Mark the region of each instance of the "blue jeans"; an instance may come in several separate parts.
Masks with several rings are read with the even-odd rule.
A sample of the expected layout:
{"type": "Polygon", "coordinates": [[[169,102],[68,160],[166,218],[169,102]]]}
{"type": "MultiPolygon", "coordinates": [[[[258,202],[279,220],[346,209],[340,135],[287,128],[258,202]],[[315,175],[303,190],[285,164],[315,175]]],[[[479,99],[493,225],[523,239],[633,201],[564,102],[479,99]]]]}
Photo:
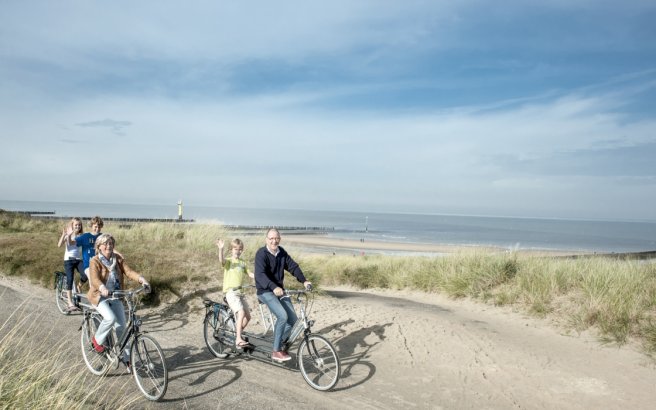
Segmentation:
{"type": "MultiPolygon", "coordinates": [[[[126,324],[125,311],[122,302],[119,300],[107,300],[103,297],[96,308],[96,310],[102,315],[103,319],[98,327],[95,335],[95,339],[97,343],[102,345],[106,340],[110,333],[113,327],[116,331],[116,337],[120,340],[126,328],[126,324]]],[[[127,345],[122,358],[121,359],[125,361],[129,360],[129,345],[127,345]]],[[[118,339],[113,342],[118,344],[118,339]]]]}
{"type": "Polygon", "coordinates": [[[273,351],[281,351],[282,341],[287,339],[290,336],[291,330],[297,319],[292,303],[289,297],[278,298],[273,292],[267,292],[262,294],[258,295],[258,299],[265,304],[276,318],[276,321],[274,329],[273,351]]]}
{"type": "Polygon", "coordinates": [[[66,274],[67,280],[67,290],[72,290],[73,283],[74,279],[74,273],[76,268],[80,275],[81,282],[84,283],[88,280],[87,275],[83,271],[82,260],[69,259],[64,261],[64,269],[66,274]]]}

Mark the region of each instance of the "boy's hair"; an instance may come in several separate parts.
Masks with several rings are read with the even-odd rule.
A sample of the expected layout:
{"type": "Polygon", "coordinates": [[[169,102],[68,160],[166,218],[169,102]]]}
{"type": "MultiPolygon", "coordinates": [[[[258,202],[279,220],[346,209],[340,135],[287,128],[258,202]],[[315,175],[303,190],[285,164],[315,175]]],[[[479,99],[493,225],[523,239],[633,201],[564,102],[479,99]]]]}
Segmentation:
{"type": "Polygon", "coordinates": [[[104,224],[102,218],[98,216],[95,216],[90,220],[89,225],[89,226],[93,226],[94,224],[98,224],[99,227],[102,228],[104,224]]]}
{"type": "Polygon", "coordinates": [[[243,250],[244,245],[242,241],[238,238],[236,238],[231,241],[231,245],[232,247],[236,247],[237,246],[242,248],[243,250]]]}

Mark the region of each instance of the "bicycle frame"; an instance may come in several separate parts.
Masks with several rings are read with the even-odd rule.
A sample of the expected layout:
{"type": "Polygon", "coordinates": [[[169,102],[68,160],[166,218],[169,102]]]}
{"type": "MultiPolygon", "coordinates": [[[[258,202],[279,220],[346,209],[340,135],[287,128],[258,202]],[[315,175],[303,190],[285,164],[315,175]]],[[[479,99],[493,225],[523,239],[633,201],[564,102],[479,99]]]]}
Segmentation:
{"type": "MultiPolygon", "coordinates": [[[[305,296],[307,291],[301,290],[290,290],[285,292],[283,297],[292,298],[292,305],[298,305],[297,319],[292,328],[284,350],[288,350],[297,340],[301,339],[296,352],[296,364],[306,382],[315,389],[323,391],[332,389],[339,379],[340,369],[339,357],[335,348],[325,337],[312,333],[311,329],[315,322],[309,318],[308,305],[310,298],[305,296]]],[[[203,330],[206,344],[211,353],[219,359],[224,359],[231,355],[239,355],[243,353],[258,360],[263,360],[262,354],[268,355],[271,351],[273,337],[267,336],[268,330],[274,328],[272,319],[269,323],[266,313],[272,314],[260,305],[260,312],[265,333],[261,336],[245,331],[241,333],[256,341],[258,340],[266,343],[250,343],[250,346],[241,348],[234,345],[236,324],[234,313],[226,303],[220,303],[205,299],[206,312],[203,324],[203,330]],[[257,351],[259,355],[252,355],[257,351]]]]}
{"type": "MultiPolygon", "coordinates": [[[[114,342],[109,347],[113,357],[117,358],[121,357],[123,349],[127,346],[130,340],[143,333],[140,329],[141,321],[136,314],[135,304],[133,298],[135,291],[114,291],[112,297],[105,299],[111,301],[117,301],[126,300],[128,306],[125,329],[122,335],[119,338],[114,329],[113,328],[110,334],[110,339],[118,339],[118,343],[114,342]]],[[[93,307],[90,305],[84,309],[85,321],[88,316],[93,316],[97,317],[99,321],[103,320],[102,315],[93,307]]]]}
{"type": "MultiPolygon", "coordinates": [[[[114,291],[112,298],[106,300],[117,300],[115,301],[125,300],[128,305],[127,320],[124,331],[120,338],[116,335],[119,341],[112,346],[112,350],[116,357],[120,357],[123,351],[131,339],[136,337],[143,332],[140,331],[141,320],[136,316],[136,305],[133,299],[135,292],[131,291],[114,291]]],[[[115,334],[114,329],[111,333],[115,334]]]]}
{"type": "Polygon", "coordinates": [[[306,307],[309,302],[305,291],[287,290],[282,298],[289,297],[290,299],[295,295],[296,301],[291,303],[299,306],[299,314],[297,319],[292,328],[288,342],[290,345],[294,343],[301,334],[302,332],[304,336],[311,334],[311,328],[315,321],[309,319],[306,313],[306,307]],[[302,300],[304,296],[306,300],[302,300]]]}
{"type": "MultiPolygon", "coordinates": [[[[307,297],[303,301],[306,291],[286,290],[284,295],[280,298],[296,298],[293,304],[299,306],[298,317],[292,328],[288,341],[289,345],[293,344],[301,334],[305,335],[309,335],[314,321],[309,319],[306,312],[306,307],[308,303],[307,297]]],[[[259,340],[268,341],[266,336],[269,330],[274,331],[275,319],[270,311],[265,304],[260,302],[259,305],[260,317],[264,330],[262,334],[257,335],[244,330],[244,334],[259,340]]],[[[236,322],[236,318],[232,310],[227,303],[213,302],[208,300],[206,304],[206,316],[210,311],[213,311],[214,326],[216,326],[220,310],[224,310],[228,318],[236,322]]]]}

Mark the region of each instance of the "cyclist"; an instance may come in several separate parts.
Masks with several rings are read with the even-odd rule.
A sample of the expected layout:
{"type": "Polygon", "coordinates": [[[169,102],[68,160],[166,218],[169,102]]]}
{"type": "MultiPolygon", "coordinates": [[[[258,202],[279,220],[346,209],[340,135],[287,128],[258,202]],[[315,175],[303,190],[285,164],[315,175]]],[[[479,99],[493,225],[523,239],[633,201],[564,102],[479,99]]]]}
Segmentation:
{"type": "Polygon", "coordinates": [[[275,228],[267,230],[266,239],[266,245],[258,250],[255,257],[255,279],[258,298],[262,303],[266,304],[277,320],[274,329],[274,336],[272,356],[272,360],[279,362],[291,360],[287,352],[288,346],[286,341],[289,337],[292,328],[297,319],[291,300],[284,296],[284,270],[288,271],[307,288],[311,287],[311,282],[306,280],[300,267],[279,244],[281,239],[279,231],[275,228]]]}
{"type": "Polygon", "coordinates": [[[236,316],[236,331],[235,346],[240,349],[252,347],[250,343],[242,338],[242,333],[245,328],[251,319],[249,307],[240,288],[245,283],[245,274],[254,279],[254,274],[248,271],[246,264],[241,258],[244,247],[243,243],[240,239],[236,238],[231,241],[231,258],[226,259],[224,255],[224,240],[218,239],[216,244],[219,250],[219,261],[224,269],[223,286],[223,291],[229,306],[236,316]]]}
{"type": "MultiPolygon", "coordinates": [[[[96,308],[103,318],[92,340],[93,347],[99,353],[104,352],[105,346],[103,346],[112,328],[115,328],[117,337],[120,339],[125,329],[125,314],[123,305],[120,300],[107,300],[113,290],[123,290],[124,276],[143,284],[146,288],[150,286],[146,279],[128,266],[121,255],[114,252],[115,239],[109,234],[102,234],[95,241],[96,255],[91,259],[89,269],[89,284],[88,299],[96,308]]],[[[129,353],[127,349],[122,358],[129,370],[129,353]]]]}
{"type": "Polygon", "coordinates": [[[79,248],[72,238],[79,236],[83,234],[83,226],[80,218],[74,217],[67,223],[63,229],[62,234],[58,242],[58,248],[65,244],[66,246],[64,257],[64,270],[67,280],[67,288],[66,292],[68,305],[67,310],[70,312],[80,310],[73,302],[71,298],[75,270],[77,270],[80,276],[80,283],[78,286],[78,292],[82,282],[86,283],[88,279],[81,266],[82,262],[79,248]]]}

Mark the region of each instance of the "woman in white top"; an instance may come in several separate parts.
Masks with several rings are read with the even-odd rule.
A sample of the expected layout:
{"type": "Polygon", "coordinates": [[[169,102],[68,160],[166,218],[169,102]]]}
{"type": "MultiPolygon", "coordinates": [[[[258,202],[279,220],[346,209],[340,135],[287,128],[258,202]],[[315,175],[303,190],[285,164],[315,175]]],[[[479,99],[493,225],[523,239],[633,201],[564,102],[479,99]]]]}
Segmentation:
{"type": "MultiPolygon", "coordinates": [[[[80,218],[75,217],[71,219],[69,223],[64,227],[58,243],[58,248],[65,244],[66,248],[64,256],[64,269],[67,279],[67,291],[68,311],[80,310],[72,301],[71,294],[74,278],[74,273],[76,268],[80,275],[81,282],[86,282],[87,278],[82,269],[82,261],[80,249],[73,239],[71,239],[83,233],[82,222],[80,218]]],[[[78,291],[80,291],[79,286],[78,284],[78,291]]]]}

